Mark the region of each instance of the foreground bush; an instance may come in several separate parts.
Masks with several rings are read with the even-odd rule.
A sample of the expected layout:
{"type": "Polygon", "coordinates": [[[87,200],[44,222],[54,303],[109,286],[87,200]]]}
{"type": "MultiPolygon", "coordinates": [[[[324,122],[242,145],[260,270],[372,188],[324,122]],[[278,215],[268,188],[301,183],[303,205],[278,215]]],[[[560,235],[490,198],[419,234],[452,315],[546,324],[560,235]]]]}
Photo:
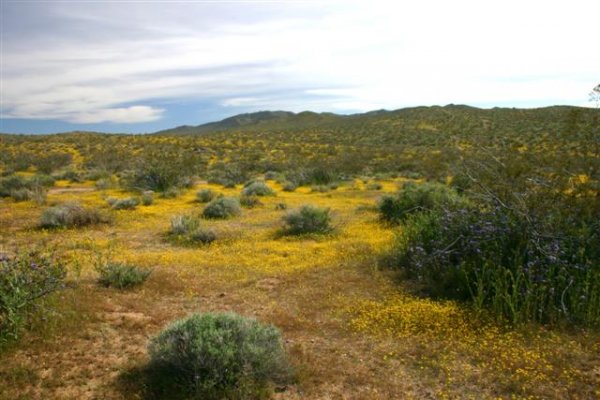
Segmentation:
{"type": "Polygon", "coordinates": [[[16,201],[21,201],[34,200],[40,204],[45,203],[46,193],[46,188],[52,186],[54,183],[54,179],[47,175],[36,175],[30,178],[26,178],[18,175],[11,175],[7,177],[0,178],[0,197],[11,197],[16,201]]]}
{"type": "Polygon", "coordinates": [[[20,330],[26,322],[34,307],[38,303],[45,297],[65,287],[64,280],[66,276],[66,269],[64,264],[56,260],[52,253],[30,252],[32,253],[22,253],[13,257],[0,254],[0,345],[10,340],[17,338],[20,330]]]}
{"type": "Polygon", "coordinates": [[[202,213],[203,217],[211,219],[225,219],[241,214],[241,206],[239,200],[235,198],[227,197],[221,197],[216,199],[215,199],[208,203],[202,213]]]}
{"type": "Polygon", "coordinates": [[[293,211],[289,213],[283,218],[284,224],[284,233],[294,235],[298,234],[321,233],[327,233],[332,230],[330,213],[329,209],[323,209],[309,205],[305,205],[298,210],[293,211]]]}
{"type": "Polygon", "coordinates": [[[403,189],[397,194],[393,196],[384,196],[379,203],[379,211],[382,219],[387,222],[394,224],[399,223],[412,213],[438,209],[451,208],[457,208],[466,205],[466,201],[453,190],[445,185],[437,183],[429,183],[417,184],[412,183],[404,185],[403,189]]]}
{"type": "Polygon", "coordinates": [[[156,395],[166,395],[170,398],[201,399],[214,399],[237,398],[242,399],[263,397],[270,383],[284,383],[290,378],[290,368],[287,362],[279,330],[272,326],[261,324],[255,320],[230,313],[207,313],[194,315],[174,323],[152,339],[149,345],[151,377],[150,381],[156,395]]]}
{"type": "Polygon", "coordinates": [[[523,217],[509,209],[498,206],[487,210],[469,209],[433,211],[409,216],[398,237],[392,256],[392,263],[403,270],[409,278],[421,283],[430,294],[439,297],[472,300],[476,309],[486,309],[514,323],[529,321],[550,322],[566,321],[578,324],[600,326],[600,222],[573,232],[553,232],[554,227],[546,221],[523,217]]]}
{"type": "Polygon", "coordinates": [[[40,226],[44,228],[75,227],[79,227],[93,224],[106,223],[110,220],[106,215],[102,214],[98,209],[86,208],[77,203],[66,203],[61,205],[56,206],[46,209],[41,216],[40,226]]]}
{"type": "Polygon", "coordinates": [[[119,289],[125,289],[134,287],[140,285],[148,278],[151,273],[151,270],[142,268],[132,265],[115,262],[109,262],[107,263],[96,266],[96,270],[99,274],[98,282],[105,287],[113,287],[119,289]]]}

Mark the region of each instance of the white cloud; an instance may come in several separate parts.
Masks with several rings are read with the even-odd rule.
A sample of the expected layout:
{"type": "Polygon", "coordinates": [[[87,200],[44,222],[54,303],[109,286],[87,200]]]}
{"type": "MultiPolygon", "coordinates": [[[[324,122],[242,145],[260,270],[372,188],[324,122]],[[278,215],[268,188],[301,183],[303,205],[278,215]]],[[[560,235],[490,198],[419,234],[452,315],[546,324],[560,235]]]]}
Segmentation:
{"type": "Polygon", "coordinates": [[[2,117],[27,118],[53,118],[76,122],[144,122],[160,119],[164,111],[146,104],[166,100],[207,101],[225,107],[329,111],[365,111],[375,108],[396,108],[409,105],[459,103],[478,104],[579,104],[586,101],[588,91],[599,81],[600,53],[596,51],[595,19],[600,11],[600,3],[592,0],[525,2],[514,0],[490,2],[461,0],[453,1],[390,2],[264,3],[121,3],[104,8],[92,3],[49,3],[43,18],[59,27],[49,33],[42,30],[24,35],[9,35],[17,22],[1,28],[7,33],[2,54],[2,117]]]}

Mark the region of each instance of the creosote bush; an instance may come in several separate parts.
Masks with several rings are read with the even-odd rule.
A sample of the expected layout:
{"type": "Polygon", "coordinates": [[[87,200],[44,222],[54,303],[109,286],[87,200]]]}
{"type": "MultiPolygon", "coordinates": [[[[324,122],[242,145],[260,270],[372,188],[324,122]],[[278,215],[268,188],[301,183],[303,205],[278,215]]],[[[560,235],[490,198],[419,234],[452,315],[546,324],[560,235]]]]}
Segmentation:
{"type": "Polygon", "coordinates": [[[394,196],[384,196],[379,203],[379,209],[381,218],[385,221],[394,224],[399,223],[409,215],[413,213],[437,209],[456,208],[467,205],[467,201],[461,197],[451,188],[445,185],[437,183],[425,183],[421,184],[409,183],[405,183],[402,189],[394,196]]]}
{"type": "Polygon", "coordinates": [[[73,202],[69,202],[46,209],[41,216],[40,223],[40,227],[45,228],[74,227],[78,227],[95,224],[110,222],[110,218],[99,211],[99,210],[91,208],[85,208],[78,203],[73,202]]]}
{"type": "Polygon", "coordinates": [[[51,251],[33,251],[29,252],[22,252],[15,256],[8,256],[0,253],[0,346],[8,341],[18,338],[19,332],[33,311],[33,307],[45,297],[65,287],[66,268],[64,264],[58,260],[51,251]]]}
{"type": "Polygon", "coordinates": [[[297,210],[292,211],[283,217],[284,225],[283,233],[293,235],[316,233],[322,234],[332,231],[330,210],[308,205],[306,205],[297,210]]]}
{"type": "Polygon", "coordinates": [[[209,219],[226,219],[235,216],[239,215],[241,212],[241,206],[239,200],[235,198],[229,197],[221,197],[211,201],[211,202],[207,204],[203,211],[202,216],[209,219]]]}
{"type": "Polygon", "coordinates": [[[113,287],[119,289],[128,289],[140,285],[148,278],[151,273],[151,270],[142,268],[132,265],[116,262],[107,262],[107,263],[96,265],[96,270],[99,274],[98,283],[106,287],[113,287]]]}
{"type": "Polygon", "coordinates": [[[268,397],[269,385],[286,383],[290,380],[291,370],[287,361],[280,332],[273,326],[261,324],[252,318],[246,318],[233,313],[208,313],[192,315],[185,319],[174,322],[151,340],[149,346],[150,362],[148,370],[150,374],[149,379],[151,389],[157,397],[165,396],[181,399],[243,399],[268,397]]]}

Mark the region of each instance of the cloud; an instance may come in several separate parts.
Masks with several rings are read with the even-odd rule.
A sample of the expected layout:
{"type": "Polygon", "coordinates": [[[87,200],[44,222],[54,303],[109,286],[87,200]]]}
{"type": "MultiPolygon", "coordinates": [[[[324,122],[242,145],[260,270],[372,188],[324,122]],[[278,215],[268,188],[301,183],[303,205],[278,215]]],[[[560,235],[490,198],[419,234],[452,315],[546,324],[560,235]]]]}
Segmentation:
{"type": "Polygon", "coordinates": [[[2,118],[57,119],[79,123],[113,122],[134,123],[160,120],[170,111],[164,104],[176,101],[209,103],[229,109],[276,109],[330,111],[365,111],[375,108],[396,108],[409,105],[458,103],[481,104],[546,104],[551,102],[578,104],[585,101],[590,88],[597,84],[600,54],[595,51],[595,17],[600,10],[600,3],[591,0],[524,2],[513,0],[490,2],[459,0],[454,2],[428,1],[410,3],[388,2],[331,1],[322,3],[259,3],[126,2],[98,4],[93,2],[10,2],[3,6],[2,93],[2,118]]]}
{"type": "Polygon", "coordinates": [[[75,123],[98,123],[103,122],[126,123],[137,123],[158,120],[164,110],[146,106],[132,106],[125,108],[119,108],[99,109],[89,112],[85,112],[79,113],[70,118],[67,117],[67,121],[75,123]]]}

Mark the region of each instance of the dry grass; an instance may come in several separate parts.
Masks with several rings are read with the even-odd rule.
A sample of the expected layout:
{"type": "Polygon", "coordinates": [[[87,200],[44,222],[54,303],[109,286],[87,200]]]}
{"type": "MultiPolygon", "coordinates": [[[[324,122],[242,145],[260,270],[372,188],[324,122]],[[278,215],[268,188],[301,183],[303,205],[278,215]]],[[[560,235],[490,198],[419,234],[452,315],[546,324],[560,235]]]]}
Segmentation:
{"type": "MultiPolygon", "coordinates": [[[[230,220],[208,222],[220,238],[209,246],[177,247],[165,240],[171,216],[183,213],[200,213],[203,207],[194,201],[196,190],[209,187],[227,195],[238,195],[240,188],[228,189],[202,184],[176,199],[157,199],[151,206],[141,206],[133,211],[113,211],[116,218],[112,225],[47,232],[35,227],[43,209],[32,202],[15,203],[0,199],[0,246],[6,250],[34,243],[55,243],[66,259],[76,262],[70,278],[73,286],[49,301],[56,314],[47,321],[36,321],[22,340],[0,356],[0,399],[134,399],[143,396],[132,377],[145,364],[147,340],[172,320],[197,311],[231,310],[281,327],[287,348],[298,375],[298,383],[275,395],[279,399],[322,399],[459,398],[490,399],[528,398],[587,399],[600,397],[600,348],[598,335],[587,332],[552,332],[535,326],[516,330],[501,328],[469,313],[463,306],[415,298],[405,294],[387,273],[376,268],[377,255],[389,244],[393,232],[379,224],[372,209],[379,192],[363,190],[361,185],[342,187],[332,192],[317,194],[304,187],[290,194],[271,182],[278,196],[262,199],[264,205],[230,220]],[[284,212],[274,208],[281,201],[291,209],[308,203],[331,208],[336,231],[323,237],[283,238],[277,235],[284,212]],[[126,292],[97,286],[92,265],[95,252],[111,250],[116,260],[155,269],[142,288],[126,292]]],[[[91,182],[49,192],[49,205],[76,200],[87,206],[107,208],[104,197],[125,195],[117,191],[78,190],[91,187],[91,182]]],[[[384,191],[394,190],[397,182],[384,182],[384,191]]]]}

